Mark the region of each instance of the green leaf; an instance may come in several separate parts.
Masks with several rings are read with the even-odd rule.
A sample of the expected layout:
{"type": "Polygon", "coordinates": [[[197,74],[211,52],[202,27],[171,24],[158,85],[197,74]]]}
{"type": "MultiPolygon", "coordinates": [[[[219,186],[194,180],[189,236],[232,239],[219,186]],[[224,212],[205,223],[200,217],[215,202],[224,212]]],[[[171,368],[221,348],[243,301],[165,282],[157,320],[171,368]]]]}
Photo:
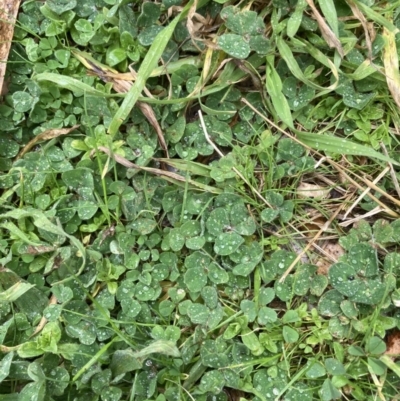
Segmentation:
{"type": "Polygon", "coordinates": [[[221,49],[231,56],[238,59],[246,59],[249,55],[251,50],[249,45],[242,36],[235,34],[225,34],[218,37],[218,44],[221,49]]]}
{"type": "Polygon", "coordinates": [[[193,324],[206,324],[208,320],[209,316],[209,310],[205,305],[199,304],[193,304],[188,307],[188,308],[187,312],[193,324]]]}
{"type": "Polygon", "coordinates": [[[66,89],[70,90],[74,92],[78,95],[83,93],[98,97],[104,98],[109,97],[122,97],[126,95],[122,94],[109,94],[102,91],[96,89],[89,85],[74,78],[64,75],[53,73],[44,72],[46,73],[40,73],[35,76],[34,79],[39,82],[51,82],[60,87],[66,89]]]}
{"type": "Polygon", "coordinates": [[[142,9],[141,13],[138,18],[137,21],[138,26],[143,27],[147,27],[152,25],[155,24],[160,16],[160,6],[157,4],[150,2],[144,2],[142,5],[142,9]]]}
{"type": "Polygon", "coordinates": [[[266,88],[271,98],[272,103],[274,107],[275,111],[282,121],[289,127],[294,128],[293,120],[290,109],[289,105],[286,98],[282,92],[282,81],[273,64],[273,59],[267,57],[266,84],[266,88]]]}
{"type": "Polygon", "coordinates": [[[381,376],[385,374],[387,369],[386,370],[386,366],[383,362],[376,358],[370,357],[368,357],[367,360],[368,365],[368,369],[373,373],[378,376],[381,376]]]}
{"type": "Polygon", "coordinates": [[[45,381],[40,381],[38,382],[28,383],[28,384],[24,386],[24,387],[19,394],[18,401],[33,401],[31,400],[40,401],[45,401],[46,385],[45,381]]]}
{"type": "Polygon", "coordinates": [[[283,326],[283,337],[286,343],[294,343],[298,341],[299,337],[299,333],[294,329],[289,326],[285,326],[287,325],[283,326]]]}
{"type": "Polygon", "coordinates": [[[17,283],[16,283],[6,290],[1,292],[0,295],[0,302],[13,302],[16,300],[32,288],[34,285],[24,282],[19,282],[17,283]]]}
{"type": "Polygon", "coordinates": [[[94,184],[93,182],[93,178],[92,174],[90,170],[81,168],[77,168],[77,169],[66,171],[62,173],[62,178],[65,184],[70,187],[76,189],[84,187],[93,189],[94,184]]]}
{"type": "Polygon", "coordinates": [[[396,34],[400,31],[399,30],[396,26],[391,23],[389,19],[386,18],[381,14],[373,10],[367,5],[357,0],[352,0],[357,6],[367,17],[380,25],[384,26],[388,31],[396,34]]]}
{"type": "Polygon", "coordinates": [[[325,376],[326,375],[326,371],[324,367],[320,362],[316,361],[310,361],[308,370],[306,372],[306,377],[312,379],[314,379],[325,376]]]}
{"type": "Polygon", "coordinates": [[[365,356],[365,352],[364,351],[361,347],[357,346],[351,345],[348,349],[349,354],[355,356],[365,356]]]}
{"type": "Polygon", "coordinates": [[[184,281],[190,292],[200,292],[202,289],[207,283],[207,276],[202,268],[192,268],[188,269],[184,276],[184,281]]]}
{"type": "Polygon", "coordinates": [[[18,91],[13,93],[12,98],[15,111],[23,113],[28,111],[33,107],[35,103],[35,99],[28,93],[26,92],[18,91]]]}
{"type": "Polygon", "coordinates": [[[244,314],[248,319],[249,322],[253,322],[255,319],[257,315],[257,312],[255,303],[252,301],[247,300],[243,300],[240,304],[240,307],[244,314]]]}
{"type": "Polygon", "coordinates": [[[274,309],[268,307],[262,306],[264,307],[261,307],[258,313],[258,315],[257,322],[261,325],[265,325],[269,323],[273,323],[277,321],[278,317],[277,314],[274,309]]]}
{"type": "Polygon", "coordinates": [[[374,336],[370,338],[369,338],[366,343],[365,350],[367,353],[374,355],[378,355],[384,353],[386,350],[386,345],[384,341],[378,337],[374,336]]]}
{"type": "Polygon", "coordinates": [[[325,367],[328,373],[332,375],[344,375],[346,374],[346,370],[342,363],[337,360],[338,359],[332,358],[328,358],[324,360],[325,366],[325,367]]]}
{"type": "Polygon", "coordinates": [[[297,311],[295,310],[289,310],[287,311],[286,311],[282,318],[282,322],[285,324],[290,323],[294,323],[300,320],[301,320],[297,311]]]}
{"type": "Polygon", "coordinates": [[[26,342],[22,344],[21,345],[18,349],[17,351],[18,355],[22,358],[31,358],[42,355],[45,351],[38,345],[36,341],[29,341],[31,342],[26,342]]]}
{"type": "Polygon", "coordinates": [[[333,287],[351,300],[355,302],[367,304],[377,304],[384,298],[386,286],[377,278],[364,278],[362,272],[363,267],[359,260],[355,259],[357,268],[341,262],[332,265],[329,271],[329,278],[333,287]]]}
{"type": "Polygon", "coordinates": [[[219,234],[215,241],[214,250],[217,254],[222,255],[229,255],[236,251],[239,247],[244,241],[243,237],[238,234],[234,232],[225,233],[219,234]]]}
{"type": "Polygon", "coordinates": [[[335,4],[333,0],[319,0],[318,3],[325,18],[332,30],[338,39],[339,37],[339,30],[338,19],[335,4]]]}
{"type": "Polygon", "coordinates": [[[216,340],[211,340],[209,339],[205,340],[200,349],[201,362],[205,366],[213,368],[222,368],[228,366],[229,360],[227,354],[228,349],[227,348],[227,344],[220,338],[216,340]]]}
{"type": "Polygon", "coordinates": [[[181,139],[184,133],[186,125],[186,119],[182,116],[177,118],[175,122],[169,127],[166,130],[166,139],[170,141],[172,143],[178,143],[181,139]]]}
{"type": "Polygon", "coordinates": [[[210,281],[216,284],[224,284],[228,282],[229,281],[229,277],[228,273],[216,264],[215,263],[211,263],[208,268],[208,277],[210,281]]]}
{"type": "Polygon", "coordinates": [[[263,211],[262,209],[261,216],[262,220],[268,223],[270,223],[276,219],[279,215],[279,210],[271,209],[264,209],[263,211]]]}
{"type": "Polygon", "coordinates": [[[390,369],[399,377],[400,377],[400,368],[398,364],[394,361],[393,360],[391,356],[387,355],[384,355],[379,358],[380,362],[381,361],[390,369]]]}
{"type": "Polygon", "coordinates": [[[112,359],[110,365],[110,369],[112,370],[114,377],[118,376],[127,372],[135,370],[140,369],[142,365],[140,361],[134,356],[134,352],[130,349],[124,350],[116,350],[113,354],[112,359]]]}
{"type": "Polygon", "coordinates": [[[212,370],[205,373],[201,378],[200,384],[199,387],[200,391],[206,392],[210,392],[212,394],[219,394],[222,390],[225,385],[225,380],[223,375],[220,371],[216,370],[212,370]]]}
{"type": "Polygon", "coordinates": [[[291,14],[287,23],[287,35],[291,38],[293,38],[296,34],[301,24],[304,10],[307,8],[307,4],[306,0],[299,0],[296,5],[295,9],[292,14],[291,14]]]}
{"type": "Polygon", "coordinates": [[[342,398],[342,394],[337,390],[330,379],[325,379],[324,383],[319,391],[320,396],[323,401],[328,401],[336,399],[342,398]]]}
{"type": "Polygon", "coordinates": [[[248,328],[246,328],[242,330],[242,332],[241,337],[242,341],[245,345],[252,353],[254,355],[260,355],[264,350],[264,349],[260,343],[258,338],[256,334],[248,328]]]}
{"type": "Polygon", "coordinates": [[[77,0],[46,0],[46,5],[54,12],[59,15],[63,14],[66,11],[71,10],[75,8],[77,4],[77,0]]]}
{"type": "Polygon", "coordinates": [[[118,47],[112,48],[111,47],[107,49],[106,58],[106,63],[112,67],[120,63],[125,60],[127,56],[126,51],[122,48],[118,47]]]}
{"type": "Polygon", "coordinates": [[[300,141],[314,149],[331,153],[336,154],[363,156],[374,158],[382,161],[389,162],[398,166],[400,163],[385,155],[372,149],[371,147],[365,146],[340,137],[328,135],[311,133],[299,132],[295,132],[300,141]]]}
{"type": "Polygon", "coordinates": [[[78,19],[74,24],[75,27],[78,31],[88,33],[92,33],[93,31],[93,27],[90,23],[90,22],[84,19],[78,19]]]}
{"type": "Polygon", "coordinates": [[[4,381],[8,376],[10,371],[11,364],[14,356],[14,352],[10,352],[4,356],[0,362],[0,383],[4,381]]]}
{"type": "Polygon", "coordinates": [[[337,69],[332,61],[308,42],[293,38],[292,43],[306,50],[321,63],[330,69],[335,79],[333,84],[326,88],[314,83],[306,77],[296,60],[288,43],[280,35],[276,41],[279,52],[287,64],[288,67],[294,76],[308,86],[309,86],[320,91],[319,96],[330,92],[336,88],[338,83],[339,78],[337,69]]]}
{"type": "Polygon", "coordinates": [[[229,10],[226,7],[223,12],[223,16],[226,20],[225,26],[230,30],[241,36],[247,35],[251,35],[263,33],[265,29],[263,21],[261,17],[259,17],[255,11],[243,10],[245,11],[239,11],[239,9],[230,7],[229,10]]]}
{"type": "Polygon", "coordinates": [[[158,353],[176,358],[180,357],[180,353],[174,342],[167,340],[158,340],[153,342],[149,345],[139,351],[134,352],[133,355],[136,358],[144,358],[154,353],[158,353]]]}
{"type": "Polygon", "coordinates": [[[275,293],[273,288],[267,287],[269,288],[261,288],[259,296],[259,304],[262,305],[266,305],[270,303],[275,297],[275,293]]]}
{"type": "MultiPolygon", "coordinates": [[[[108,128],[108,132],[111,136],[115,136],[120,126],[128,116],[136,103],[142,92],[150,75],[157,66],[158,60],[159,60],[173,33],[175,28],[179,22],[192,5],[193,1],[190,1],[185,7],[180,15],[174,18],[164,30],[157,35],[140,66],[135,82],[127,94],[118,110],[115,114],[108,128]]],[[[153,3],[144,3],[148,5],[153,3]]]]}

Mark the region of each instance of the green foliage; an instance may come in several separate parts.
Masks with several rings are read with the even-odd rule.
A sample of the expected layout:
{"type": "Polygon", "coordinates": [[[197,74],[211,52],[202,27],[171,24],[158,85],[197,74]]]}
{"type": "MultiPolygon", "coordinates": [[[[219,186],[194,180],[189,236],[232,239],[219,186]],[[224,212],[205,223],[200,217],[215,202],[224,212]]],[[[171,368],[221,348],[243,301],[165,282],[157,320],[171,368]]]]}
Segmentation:
{"type": "Polygon", "coordinates": [[[387,355],[386,337],[400,328],[400,275],[398,202],[396,196],[399,164],[397,131],[400,119],[393,90],[397,77],[387,66],[388,55],[396,66],[398,10],[371,2],[316,1],[316,6],[331,32],[321,35],[321,21],[306,1],[230,2],[223,0],[136,2],[112,0],[50,0],[21,2],[10,53],[0,109],[1,126],[0,147],[0,263],[0,393],[5,400],[77,400],[226,401],[239,395],[244,400],[332,400],[348,397],[358,400],[395,399],[399,385],[399,367],[387,355]],[[340,221],[349,203],[354,202],[364,192],[353,212],[357,222],[349,229],[340,221]],[[377,32],[360,37],[360,24],[353,24],[358,12],[377,32]],[[321,187],[329,194],[324,200],[299,190],[305,184],[321,187]],[[331,254],[325,244],[338,241],[345,253],[331,254]],[[371,184],[389,161],[392,171],[371,184]],[[333,222],[327,223],[334,212],[343,206],[333,222]],[[198,116],[201,111],[205,130],[198,116]]]}

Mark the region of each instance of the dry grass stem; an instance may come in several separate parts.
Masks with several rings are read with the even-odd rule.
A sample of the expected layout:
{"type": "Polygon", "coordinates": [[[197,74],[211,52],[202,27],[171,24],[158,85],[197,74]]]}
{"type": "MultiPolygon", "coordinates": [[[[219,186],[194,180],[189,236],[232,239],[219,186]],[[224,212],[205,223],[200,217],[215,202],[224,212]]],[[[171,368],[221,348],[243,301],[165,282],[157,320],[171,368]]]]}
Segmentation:
{"type": "Polygon", "coordinates": [[[0,95],[5,94],[6,90],[6,87],[3,87],[4,83],[4,79],[6,70],[9,53],[13,37],[14,31],[15,20],[17,16],[20,3],[20,0],[0,0],[0,95]]]}
{"type": "Polygon", "coordinates": [[[382,212],[386,210],[379,206],[375,207],[375,208],[368,212],[363,215],[358,216],[352,219],[348,220],[344,222],[339,223],[339,226],[344,227],[350,226],[351,225],[361,220],[363,220],[367,219],[367,218],[382,212]]]}
{"type": "Polygon", "coordinates": [[[336,49],[342,58],[344,57],[344,52],[339,39],[338,39],[325,20],[319,12],[314,3],[313,0],[306,0],[312,11],[321,31],[322,36],[330,47],[336,49]]]}
{"type": "Polygon", "coordinates": [[[328,229],[330,225],[335,219],[344,206],[346,202],[342,202],[341,204],[330,218],[323,226],[314,237],[306,246],[303,250],[295,259],[287,269],[279,280],[279,283],[282,283],[301,259],[304,254],[308,251],[324,232],[328,229]]]}
{"type": "MultiPolygon", "coordinates": [[[[347,217],[351,212],[361,201],[369,192],[371,189],[371,187],[369,187],[365,189],[358,198],[351,206],[346,212],[344,216],[343,215],[343,220],[346,220],[347,217]]],[[[375,184],[377,184],[386,174],[389,170],[389,167],[386,167],[378,176],[373,182],[375,184]]]]}
{"type": "Polygon", "coordinates": [[[354,2],[350,0],[347,2],[351,9],[354,15],[360,22],[364,30],[366,47],[367,47],[368,51],[368,57],[372,62],[372,42],[376,35],[373,25],[371,27],[368,23],[368,22],[357,6],[354,2]]]}

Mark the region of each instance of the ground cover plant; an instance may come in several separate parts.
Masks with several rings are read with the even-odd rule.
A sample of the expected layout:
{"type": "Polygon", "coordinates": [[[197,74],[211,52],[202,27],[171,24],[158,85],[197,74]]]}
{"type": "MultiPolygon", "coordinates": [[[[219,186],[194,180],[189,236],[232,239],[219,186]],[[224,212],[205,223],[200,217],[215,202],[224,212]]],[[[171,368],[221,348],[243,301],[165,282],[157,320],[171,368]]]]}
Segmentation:
{"type": "Polygon", "coordinates": [[[399,53],[400,1],[314,0],[228,1],[25,0],[20,6],[2,90],[0,152],[0,400],[219,401],[396,400],[400,389],[400,216],[399,157],[400,97],[399,53]]]}

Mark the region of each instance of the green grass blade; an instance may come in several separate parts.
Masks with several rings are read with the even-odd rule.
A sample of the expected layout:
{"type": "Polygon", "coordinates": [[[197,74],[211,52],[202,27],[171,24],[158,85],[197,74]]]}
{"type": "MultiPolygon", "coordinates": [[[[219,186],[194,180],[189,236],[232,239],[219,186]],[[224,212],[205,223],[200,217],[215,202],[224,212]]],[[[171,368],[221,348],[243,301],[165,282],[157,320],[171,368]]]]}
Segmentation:
{"type": "Polygon", "coordinates": [[[301,24],[304,10],[307,8],[307,2],[304,0],[299,0],[296,5],[296,7],[294,11],[288,20],[287,25],[287,35],[291,38],[293,38],[296,34],[301,24]]]}
{"type": "Polygon", "coordinates": [[[156,36],[153,43],[147,53],[139,69],[136,80],[127,94],[120,107],[113,118],[108,129],[108,133],[112,136],[114,136],[123,122],[128,116],[141,94],[145,86],[147,80],[151,75],[153,71],[157,66],[159,60],[171,37],[178,22],[186,15],[193,3],[193,0],[184,7],[183,13],[174,18],[174,20],[156,36]]]}
{"type": "Polygon", "coordinates": [[[349,78],[356,81],[361,80],[371,75],[372,74],[377,72],[377,67],[373,66],[370,60],[366,59],[363,63],[361,63],[353,73],[347,74],[345,75],[349,78]]]}
{"type": "Polygon", "coordinates": [[[333,0],[319,0],[318,3],[325,18],[334,33],[337,37],[339,40],[339,30],[337,14],[334,2],[333,0]]]}
{"type": "Polygon", "coordinates": [[[172,159],[160,158],[156,160],[169,165],[177,169],[178,170],[188,172],[192,174],[201,176],[210,177],[210,173],[211,169],[209,166],[199,163],[187,160],[177,159],[172,159]]]}
{"type": "Polygon", "coordinates": [[[98,90],[74,78],[67,76],[59,74],[51,73],[40,73],[33,78],[38,82],[51,82],[55,84],[59,87],[70,90],[74,92],[78,95],[84,93],[88,95],[102,97],[120,97],[124,94],[108,94],[104,92],[98,90]]]}
{"type": "Polygon", "coordinates": [[[400,30],[394,25],[386,18],[382,15],[383,11],[381,7],[381,13],[379,13],[375,11],[363,3],[359,1],[355,0],[348,0],[348,1],[353,3],[357,5],[357,6],[366,16],[367,17],[377,23],[385,27],[391,32],[395,34],[399,32],[400,30]]]}
{"type": "Polygon", "coordinates": [[[275,69],[273,63],[273,59],[267,57],[266,81],[266,85],[267,91],[271,98],[272,103],[278,116],[285,124],[291,128],[294,128],[293,120],[290,108],[286,98],[282,92],[282,84],[281,79],[279,75],[275,69]]]}
{"type": "Polygon", "coordinates": [[[14,284],[14,285],[0,293],[0,302],[13,302],[16,300],[32,288],[35,285],[21,281],[14,284]]]}
{"type": "Polygon", "coordinates": [[[288,44],[282,37],[277,37],[276,43],[280,54],[285,61],[292,74],[298,79],[307,85],[322,92],[317,95],[320,96],[330,92],[336,88],[338,81],[338,73],[337,69],[331,60],[317,49],[307,42],[300,41],[294,38],[292,43],[305,49],[312,56],[322,64],[328,67],[331,71],[335,78],[335,82],[328,87],[323,87],[309,80],[304,74],[297,62],[288,44]]]}
{"type": "Polygon", "coordinates": [[[296,134],[300,141],[312,148],[321,151],[337,154],[364,156],[374,158],[385,162],[389,162],[396,165],[400,165],[400,164],[391,158],[380,153],[367,146],[356,143],[349,140],[327,135],[301,132],[297,131],[296,134]]]}
{"type": "Polygon", "coordinates": [[[380,360],[390,369],[399,377],[400,377],[400,366],[394,362],[390,356],[388,355],[384,355],[380,357],[380,360]]]}

